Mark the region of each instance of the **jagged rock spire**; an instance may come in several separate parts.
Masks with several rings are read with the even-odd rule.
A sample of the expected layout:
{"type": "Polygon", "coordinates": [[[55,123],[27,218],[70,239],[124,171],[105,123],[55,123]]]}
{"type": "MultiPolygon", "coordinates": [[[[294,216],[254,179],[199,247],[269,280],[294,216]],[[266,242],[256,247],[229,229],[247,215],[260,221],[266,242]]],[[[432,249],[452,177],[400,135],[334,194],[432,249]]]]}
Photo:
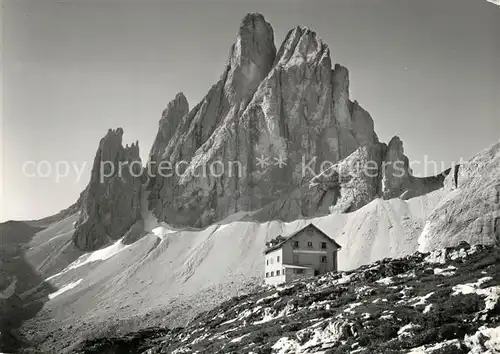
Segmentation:
{"type": "MultiPolygon", "coordinates": [[[[384,199],[398,198],[407,199],[420,195],[425,194],[442,187],[445,179],[450,170],[445,171],[439,175],[421,178],[415,177],[412,172],[409,159],[404,153],[403,143],[398,136],[394,136],[390,141],[386,148],[384,157],[382,173],[381,194],[384,199]]],[[[435,171],[436,174],[440,172],[435,171]]]]}
{"type": "MultiPolygon", "coordinates": [[[[379,143],[371,116],[355,101],[350,98],[348,69],[339,64],[332,65],[330,49],[314,30],[299,26],[290,30],[276,54],[273,29],[261,14],[251,13],[243,18],[220,80],[213,86],[199,104],[190,110],[186,97],[181,92],[168,104],[159,123],[159,129],[150,153],[148,170],[151,174],[148,184],[149,207],[158,218],[175,225],[205,226],[238,211],[252,211],[264,208],[274,203],[289,204],[285,199],[293,193],[296,213],[286,217],[313,216],[319,211],[331,210],[339,201],[348,206],[339,209],[354,210],[380,195],[386,198],[406,193],[406,189],[416,186],[421,190],[425,189],[407,168],[406,177],[398,178],[389,167],[384,169],[386,177],[382,185],[379,174],[373,178],[353,178],[351,182],[342,181],[339,185],[325,178],[307,203],[299,203],[304,189],[312,178],[322,173],[325,165],[347,166],[353,171],[355,162],[375,158],[379,164],[405,158],[395,139],[388,147],[379,143]],[[178,169],[167,177],[159,174],[156,168],[162,161],[173,165],[183,164],[181,174],[178,169]],[[220,174],[208,171],[215,163],[224,171],[220,174]],[[351,197],[349,189],[362,190],[362,195],[351,197]],[[357,151],[346,163],[339,163],[357,151]],[[264,165],[258,166],[259,158],[264,159],[264,165]]],[[[121,129],[108,134],[113,146],[121,144],[121,129]]],[[[134,156],[138,155],[138,145],[124,148],[134,156]]]]}
{"type": "Polygon", "coordinates": [[[276,55],[273,30],[261,14],[248,14],[243,19],[220,81],[214,86],[200,103],[184,116],[175,133],[166,144],[161,159],[173,163],[181,161],[188,167],[183,175],[170,178],[154,177],[150,183],[150,207],[159,218],[174,224],[203,226],[239,210],[254,210],[265,206],[301,185],[304,179],[300,166],[302,159],[317,159],[313,167],[317,169],[325,159],[334,163],[347,156],[360,146],[378,143],[371,118],[367,112],[349,100],[349,81],[347,69],[339,65],[332,68],[330,49],[314,30],[298,26],[290,31],[276,55]],[[215,161],[222,162],[237,162],[241,168],[219,176],[200,177],[198,172],[215,161]],[[264,170],[258,170],[256,158],[262,154],[272,162],[281,156],[286,159],[287,165],[277,168],[273,165],[264,170]]]}
{"type": "Polygon", "coordinates": [[[117,128],[109,131],[100,141],[94,161],[89,184],[82,193],[78,202],[80,209],[80,217],[76,225],[73,240],[78,248],[86,251],[98,249],[113,240],[121,238],[126,232],[141,217],[141,183],[140,178],[142,171],[138,142],[126,147],[122,146],[123,128],[117,128]]]}
{"type": "Polygon", "coordinates": [[[177,129],[182,119],[189,111],[189,105],[187,99],[183,93],[179,91],[176,95],[174,99],[168,103],[167,107],[163,112],[162,117],[159,122],[159,129],[151,149],[149,159],[155,163],[157,163],[162,156],[167,145],[177,129]]]}

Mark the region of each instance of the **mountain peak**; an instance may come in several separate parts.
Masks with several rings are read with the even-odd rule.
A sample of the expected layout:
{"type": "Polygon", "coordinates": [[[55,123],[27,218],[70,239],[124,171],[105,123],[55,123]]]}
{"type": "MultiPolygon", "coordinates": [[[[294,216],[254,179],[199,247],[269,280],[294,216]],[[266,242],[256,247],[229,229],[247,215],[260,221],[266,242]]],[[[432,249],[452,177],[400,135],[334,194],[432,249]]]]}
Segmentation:
{"type": "Polygon", "coordinates": [[[176,104],[181,104],[188,103],[188,101],[184,93],[182,92],[178,92],[175,97],[173,101],[171,101],[175,103],[176,104]]]}
{"type": "Polygon", "coordinates": [[[269,34],[269,32],[273,33],[272,26],[267,22],[262,14],[258,13],[247,13],[243,18],[241,22],[239,31],[239,35],[243,35],[248,33],[255,32],[262,34],[269,34]]]}
{"type": "Polygon", "coordinates": [[[243,19],[241,23],[236,41],[232,48],[230,56],[231,67],[234,68],[241,65],[245,66],[247,72],[246,76],[253,76],[249,73],[257,70],[247,70],[249,61],[258,67],[257,71],[261,71],[266,74],[270,69],[275,57],[276,51],[274,40],[274,32],[272,26],[267,22],[262,14],[256,13],[249,13],[243,19]]]}
{"type": "Polygon", "coordinates": [[[178,127],[182,119],[189,111],[189,104],[183,92],[180,92],[176,94],[175,98],[168,103],[167,108],[163,111],[162,116],[159,122],[159,129],[156,137],[150,152],[150,161],[158,162],[170,140],[178,127]]]}
{"type": "Polygon", "coordinates": [[[137,141],[124,147],[122,144],[123,128],[109,129],[106,135],[101,140],[96,153],[91,173],[90,181],[86,188],[81,194],[78,203],[80,210],[80,216],[75,226],[75,231],[72,237],[75,244],[80,250],[95,250],[105,245],[112,240],[119,239],[141,217],[141,181],[137,176],[141,175],[142,167],[139,152],[139,145],[137,141]]]}
{"type": "Polygon", "coordinates": [[[163,111],[162,115],[162,119],[167,117],[173,109],[174,110],[179,110],[185,112],[184,114],[186,114],[189,110],[189,104],[187,99],[183,92],[178,92],[180,93],[177,93],[173,100],[172,100],[168,103],[167,108],[163,111]]]}
{"type": "Polygon", "coordinates": [[[256,13],[247,13],[243,18],[241,22],[241,27],[248,26],[253,24],[257,22],[266,23],[267,23],[263,14],[255,12],[256,13]]]}
{"type": "Polygon", "coordinates": [[[330,56],[330,51],[328,45],[317,35],[316,31],[304,26],[297,26],[289,31],[276,57],[276,63],[279,65],[285,65],[290,62],[292,64],[297,61],[301,61],[305,59],[309,62],[313,60],[319,63],[324,62],[329,66],[331,65],[330,56]]]}
{"type": "Polygon", "coordinates": [[[401,146],[401,149],[403,144],[399,136],[395,135],[396,136],[393,136],[389,142],[388,146],[397,146],[397,147],[401,146]]]}
{"type": "Polygon", "coordinates": [[[119,127],[115,129],[110,128],[107,133],[105,137],[103,138],[104,140],[111,139],[114,137],[116,137],[120,138],[120,142],[121,144],[121,139],[123,136],[123,132],[124,134],[123,128],[119,127]]]}
{"type": "MultiPolygon", "coordinates": [[[[156,139],[155,146],[161,146],[155,154],[155,160],[184,161],[187,165],[186,173],[170,178],[155,177],[149,182],[150,208],[158,218],[173,225],[205,226],[234,212],[254,210],[272,204],[282,196],[301,187],[303,178],[300,159],[317,159],[316,170],[325,160],[334,163],[346,157],[360,146],[373,143],[376,139],[372,120],[368,113],[350,102],[348,88],[348,70],[338,64],[333,71],[328,45],[311,28],[298,26],[289,31],[277,56],[272,27],[261,14],[251,13],[243,17],[236,40],[231,48],[228,61],[220,80],[207,94],[203,100],[184,116],[182,122],[171,137],[156,139]],[[215,161],[239,161],[245,173],[238,176],[231,174],[201,178],[196,171],[215,161]],[[279,167],[271,166],[263,171],[256,169],[254,157],[265,153],[268,157],[288,156],[286,166],[279,167]]],[[[311,206],[309,215],[314,215],[316,206],[311,206]]]]}

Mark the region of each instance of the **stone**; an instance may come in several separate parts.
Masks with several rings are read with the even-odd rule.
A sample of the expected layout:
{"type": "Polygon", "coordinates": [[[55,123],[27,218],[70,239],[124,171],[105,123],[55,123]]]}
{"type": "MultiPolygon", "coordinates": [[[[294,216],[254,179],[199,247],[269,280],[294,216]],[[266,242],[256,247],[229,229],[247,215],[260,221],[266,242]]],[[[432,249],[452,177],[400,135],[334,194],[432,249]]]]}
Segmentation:
{"type": "Polygon", "coordinates": [[[184,94],[181,92],[176,95],[174,99],[168,103],[167,108],[163,111],[161,120],[159,122],[159,129],[156,137],[154,141],[150,152],[149,161],[154,161],[155,166],[160,161],[170,140],[173,136],[182,119],[189,111],[189,105],[187,99],[184,94]]]}
{"type": "Polygon", "coordinates": [[[419,250],[428,251],[442,247],[450,247],[458,245],[462,240],[472,244],[500,244],[500,141],[489,148],[482,151],[460,166],[455,166],[444,182],[447,193],[428,217],[426,224],[419,239],[419,250]]]}
{"type": "Polygon", "coordinates": [[[253,219],[260,221],[274,220],[276,219],[288,222],[301,218],[317,217],[334,213],[338,214],[354,211],[362,207],[377,197],[379,193],[381,172],[380,168],[385,146],[380,143],[362,146],[338,163],[324,168],[323,172],[313,177],[299,188],[295,189],[292,193],[286,194],[281,198],[253,214],[253,219]]]}
{"type": "MultiPolygon", "coordinates": [[[[150,208],[159,219],[174,225],[204,227],[235,212],[259,210],[305,187],[309,179],[320,173],[320,167],[325,161],[334,164],[348,156],[361,146],[379,143],[370,116],[357,102],[350,101],[348,69],[337,64],[332,68],[329,48],[313,30],[303,27],[291,29],[276,55],[272,28],[260,14],[249,14],[243,20],[235,43],[231,49],[227,65],[221,79],[197,106],[184,116],[175,133],[168,142],[154,142],[157,146],[167,145],[161,159],[174,165],[182,161],[186,168],[181,174],[168,177],[154,176],[148,186],[150,208]],[[303,165],[312,166],[308,174],[303,165]],[[210,170],[207,166],[217,167],[210,170]]],[[[307,214],[315,214],[311,209],[307,214]]]]}
{"type": "Polygon", "coordinates": [[[122,142],[123,130],[119,128],[115,130],[109,130],[105,137],[101,139],[94,161],[89,184],[82,193],[77,204],[80,206],[80,216],[75,226],[75,231],[72,238],[77,248],[86,251],[95,250],[109,243],[122,237],[141,217],[141,176],[143,175],[138,143],[134,143],[130,146],[123,147],[122,142]]]}
{"type": "Polygon", "coordinates": [[[409,199],[421,195],[426,194],[443,187],[445,178],[449,174],[450,170],[446,170],[436,176],[432,176],[421,178],[413,176],[408,157],[404,153],[403,144],[399,137],[395,136],[391,140],[387,146],[383,163],[382,189],[381,191],[383,199],[390,199],[394,198],[409,199]]]}

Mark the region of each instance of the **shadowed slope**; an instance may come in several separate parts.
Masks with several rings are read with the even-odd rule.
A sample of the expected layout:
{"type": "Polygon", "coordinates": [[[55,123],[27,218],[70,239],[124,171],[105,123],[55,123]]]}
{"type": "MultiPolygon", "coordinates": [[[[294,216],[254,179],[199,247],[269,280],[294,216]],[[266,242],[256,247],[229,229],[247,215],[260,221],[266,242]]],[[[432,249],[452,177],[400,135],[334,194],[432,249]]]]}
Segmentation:
{"type": "Polygon", "coordinates": [[[15,221],[8,221],[0,225],[0,351],[13,352],[27,344],[17,331],[24,321],[35,316],[41,309],[49,297],[39,293],[30,293],[30,290],[36,286],[42,287],[47,295],[55,289],[44,281],[26,259],[26,249],[28,244],[37,232],[43,229],[25,222],[15,221]]]}

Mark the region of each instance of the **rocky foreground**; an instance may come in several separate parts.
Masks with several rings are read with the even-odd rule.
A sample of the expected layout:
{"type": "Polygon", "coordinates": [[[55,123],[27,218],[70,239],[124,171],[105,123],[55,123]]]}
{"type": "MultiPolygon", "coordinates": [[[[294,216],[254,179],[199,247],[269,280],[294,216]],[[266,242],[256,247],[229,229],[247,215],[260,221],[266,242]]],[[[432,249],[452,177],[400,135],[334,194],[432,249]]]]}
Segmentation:
{"type": "Polygon", "coordinates": [[[86,341],[73,350],[78,353],[307,353],[440,353],[500,353],[500,250],[493,246],[470,246],[463,242],[459,247],[439,250],[429,253],[418,253],[399,259],[385,259],[353,271],[332,273],[306,280],[295,282],[278,287],[264,287],[254,293],[234,298],[207,312],[202,313],[185,328],[166,329],[150,328],[118,338],[100,338],[86,341]]]}

